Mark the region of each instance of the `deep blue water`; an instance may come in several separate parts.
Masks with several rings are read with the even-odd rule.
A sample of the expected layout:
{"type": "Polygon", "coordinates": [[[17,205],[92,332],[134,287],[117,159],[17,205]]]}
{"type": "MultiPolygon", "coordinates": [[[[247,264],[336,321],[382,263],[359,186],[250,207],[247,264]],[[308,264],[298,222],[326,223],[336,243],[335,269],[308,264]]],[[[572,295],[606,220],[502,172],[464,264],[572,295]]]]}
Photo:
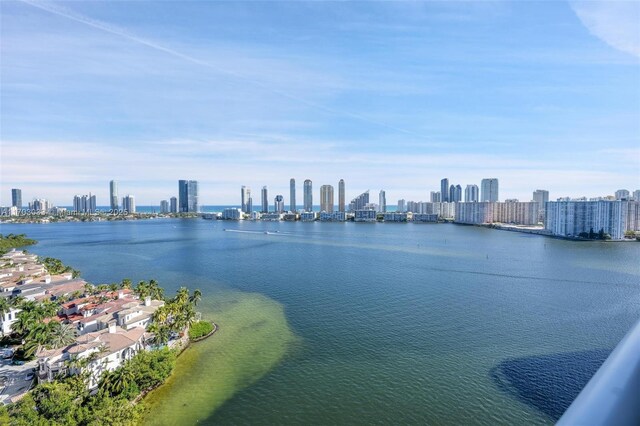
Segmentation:
{"type": "Polygon", "coordinates": [[[182,284],[201,287],[207,298],[215,298],[216,292],[228,288],[265,294],[283,304],[291,326],[304,345],[256,384],[238,393],[209,419],[217,424],[546,424],[556,420],[617,343],[640,316],[640,243],[574,242],[475,227],[440,224],[273,223],[159,219],[146,221],[1,225],[1,233],[24,232],[40,241],[33,252],[54,256],[81,270],[84,278],[96,282],[157,278],[170,291],[182,284]]]}

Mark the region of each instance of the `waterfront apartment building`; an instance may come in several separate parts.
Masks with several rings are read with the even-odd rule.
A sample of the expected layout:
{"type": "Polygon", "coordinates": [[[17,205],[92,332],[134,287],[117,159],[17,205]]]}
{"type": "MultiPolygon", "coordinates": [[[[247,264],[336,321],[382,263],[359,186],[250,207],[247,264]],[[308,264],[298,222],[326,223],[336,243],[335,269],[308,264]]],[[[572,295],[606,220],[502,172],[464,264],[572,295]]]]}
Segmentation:
{"type": "Polygon", "coordinates": [[[178,205],[177,198],[175,197],[170,197],[170,213],[178,213],[178,205]]]}
{"type": "Polygon", "coordinates": [[[242,210],[237,208],[225,208],[222,212],[221,216],[219,217],[223,220],[238,220],[242,219],[242,210]]]}
{"type": "Polygon", "coordinates": [[[396,211],[401,212],[405,212],[406,210],[406,203],[404,199],[400,199],[397,203],[397,207],[396,211]]]}
{"type": "Polygon", "coordinates": [[[313,207],[312,184],[312,180],[306,179],[303,184],[303,210],[306,212],[313,212],[313,207]]]}
{"type": "Polygon", "coordinates": [[[261,212],[264,213],[268,213],[269,209],[268,208],[268,193],[267,186],[263,186],[261,190],[261,212]]]}
{"type": "Polygon", "coordinates": [[[118,205],[118,192],[117,183],[115,180],[111,180],[109,184],[110,192],[110,209],[113,211],[117,211],[119,206],[118,205]]]}
{"type": "Polygon", "coordinates": [[[478,202],[479,200],[479,188],[477,185],[473,184],[468,184],[465,189],[465,193],[464,200],[466,202],[478,202]]]}
{"type": "Polygon", "coordinates": [[[336,211],[332,212],[322,211],[319,215],[319,220],[325,222],[342,222],[346,221],[346,213],[344,212],[336,211]]]}
{"type": "Polygon", "coordinates": [[[283,195],[277,195],[274,199],[274,211],[277,213],[284,213],[285,209],[284,204],[284,200],[283,195]]]}
{"type": "Polygon", "coordinates": [[[498,179],[494,178],[486,178],[481,180],[481,187],[480,200],[483,202],[499,202],[499,188],[498,179]]]}
{"type": "Polygon", "coordinates": [[[384,190],[381,190],[379,193],[379,198],[378,211],[382,213],[385,213],[386,211],[386,194],[384,190]]]}
{"type": "Polygon", "coordinates": [[[383,214],[383,221],[386,222],[407,222],[409,217],[411,215],[405,212],[386,212],[384,213],[383,214]]]}
{"type": "Polygon", "coordinates": [[[443,202],[448,202],[449,200],[449,178],[445,178],[441,180],[440,201],[443,202]]]}
{"type": "Polygon", "coordinates": [[[417,213],[413,213],[415,214],[412,214],[412,221],[418,223],[434,223],[438,222],[439,218],[438,214],[417,213]]]}
{"type": "Polygon", "coordinates": [[[294,178],[290,178],[290,207],[289,211],[293,213],[297,212],[296,197],[296,183],[294,178]]]}
{"type": "Polygon", "coordinates": [[[635,190],[633,193],[633,200],[636,201],[640,201],[640,188],[639,190],[635,190]]]}
{"type": "Polygon", "coordinates": [[[345,192],[345,183],[343,179],[340,179],[339,183],[338,184],[338,211],[341,212],[345,212],[346,205],[345,204],[346,197],[345,192]]]}
{"type": "Polygon", "coordinates": [[[169,202],[166,200],[162,200],[160,203],[160,213],[163,214],[169,213],[169,202]]]}
{"type": "Polygon", "coordinates": [[[179,180],[179,212],[184,213],[196,213],[199,211],[198,186],[198,181],[192,180],[179,180]]]}
{"type": "Polygon", "coordinates": [[[538,203],[532,202],[520,202],[516,200],[510,200],[505,202],[470,202],[458,203],[456,207],[455,217],[455,221],[459,223],[472,224],[505,223],[505,224],[524,225],[532,226],[538,224],[538,215],[539,207],[538,203]]]}
{"type": "Polygon", "coordinates": [[[366,209],[364,210],[355,210],[355,214],[354,219],[355,222],[375,222],[377,218],[377,212],[374,210],[366,209]]]}
{"type": "Polygon", "coordinates": [[[441,202],[441,193],[438,191],[431,191],[430,196],[430,202],[434,203],[435,202],[441,202]]]}
{"type": "Polygon", "coordinates": [[[572,237],[576,237],[583,233],[593,232],[598,234],[601,230],[615,240],[623,239],[626,231],[640,231],[640,202],[635,201],[618,200],[614,201],[603,200],[599,201],[564,201],[548,202],[546,206],[544,228],[554,235],[572,237]]]}
{"type": "Polygon", "coordinates": [[[16,188],[12,188],[11,191],[12,203],[12,207],[16,207],[18,210],[22,209],[22,193],[21,189],[16,188]]]}
{"type": "Polygon", "coordinates": [[[320,211],[325,212],[332,213],[334,210],[334,190],[333,186],[329,185],[322,185],[320,189],[320,211]]]}
{"type": "Polygon", "coordinates": [[[136,207],[135,200],[134,196],[130,195],[128,195],[122,198],[122,209],[130,214],[132,213],[136,213],[136,207]]]}

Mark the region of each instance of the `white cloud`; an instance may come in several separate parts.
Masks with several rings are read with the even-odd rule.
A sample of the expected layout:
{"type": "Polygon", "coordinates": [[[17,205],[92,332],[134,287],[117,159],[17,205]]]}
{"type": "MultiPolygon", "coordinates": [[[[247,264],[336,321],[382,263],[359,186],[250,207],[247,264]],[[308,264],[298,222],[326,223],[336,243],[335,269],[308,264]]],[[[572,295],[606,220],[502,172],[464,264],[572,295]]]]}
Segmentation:
{"type": "Polygon", "coordinates": [[[582,22],[593,35],[603,40],[612,47],[640,58],[640,3],[636,0],[630,1],[597,0],[581,1],[575,0],[570,3],[574,11],[582,22]]]}

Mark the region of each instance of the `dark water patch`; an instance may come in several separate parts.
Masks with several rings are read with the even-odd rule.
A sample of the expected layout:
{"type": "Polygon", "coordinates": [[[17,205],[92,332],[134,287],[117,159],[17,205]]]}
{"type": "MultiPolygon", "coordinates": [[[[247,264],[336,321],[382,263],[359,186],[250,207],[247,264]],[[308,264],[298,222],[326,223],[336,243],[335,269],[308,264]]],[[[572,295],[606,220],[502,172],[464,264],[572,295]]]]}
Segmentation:
{"type": "Polygon", "coordinates": [[[559,419],[609,355],[611,349],[596,349],[584,351],[516,358],[503,361],[489,371],[490,377],[499,389],[526,404],[539,410],[555,420],[559,419]]]}

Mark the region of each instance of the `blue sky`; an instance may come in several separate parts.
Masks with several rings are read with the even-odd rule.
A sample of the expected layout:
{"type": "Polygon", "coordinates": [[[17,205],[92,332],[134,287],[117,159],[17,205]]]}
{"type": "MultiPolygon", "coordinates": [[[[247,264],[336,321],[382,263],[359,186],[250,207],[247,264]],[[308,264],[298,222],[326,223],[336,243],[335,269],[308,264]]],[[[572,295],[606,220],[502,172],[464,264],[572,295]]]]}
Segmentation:
{"type": "Polygon", "coordinates": [[[37,196],[67,206],[74,194],[93,192],[106,205],[109,179],[119,180],[121,194],[134,193],[138,204],[155,204],[176,194],[178,178],[201,181],[201,204],[238,204],[240,185],[249,185],[256,195],[262,185],[268,185],[271,196],[288,193],[289,178],[312,179],[316,188],[345,178],[348,199],[365,190],[386,190],[389,205],[401,198],[426,201],[443,176],[462,186],[490,177],[500,178],[501,198],[530,199],[533,189],[549,189],[551,197],[607,195],[621,188],[640,189],[640,26],[640,3],[619,1],[419,2],[296,2],[130,1],[44,2],[1,1],[0,205],[10,204],[10,187],[22,187],[25,202],[37,196]]]}

